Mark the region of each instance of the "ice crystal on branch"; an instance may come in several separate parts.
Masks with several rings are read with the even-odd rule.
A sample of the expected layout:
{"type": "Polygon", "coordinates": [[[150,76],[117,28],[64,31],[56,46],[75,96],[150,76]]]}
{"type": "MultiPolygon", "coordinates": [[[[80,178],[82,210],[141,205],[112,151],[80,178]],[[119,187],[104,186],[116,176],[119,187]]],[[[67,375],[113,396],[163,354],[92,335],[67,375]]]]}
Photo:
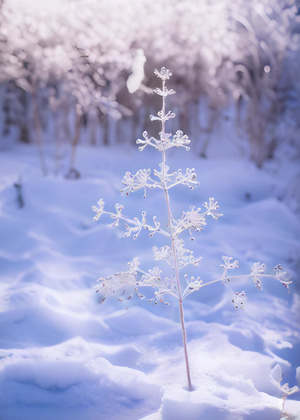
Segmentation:
{"type": "Polygon", "coordinates": [[[154,260],[163,260],[168,264],[172,266],[173,266],[174,262],[172,251],[170,247],[168,246],[164,246],[159,249],[157,246],[152,247],[154,255],[154,260]]]}
{"type": "Polygon", "coordinates": [[[132,297],[133,292],[137,290],[136,287],[136,283],[137,269],[140,263],[136,257],[130,264],[128,262],[129,270],[125,272],[119,272],[113,275],[109,276],[105,278],[100,278],[97,280],[101,286],[96,291],[104,295],[100,303],[103,303],[108,296],[114,293],[119,296],[119,300],[123,300],[124,298],[129,299],[132,297]]]}
{"type": "Polygon", "coordinates": [[[259,289],[261,289],[261,283],[260,276],[264,274],[265,270],[265,266],[266,267],[264,263],[262,265],[260,262],[256,262],[252,267],[250,271],[251,271],[253,281],[254,281],[255,286],[259,289]]]}
{"type": "Polygon", "coordinates": [[[159,72],[156,68],[154,71],[154,74],[162,80],[165,81],[169,79],[172,75],[173,74],[169,70],[164,67],[163,66],[159,72]]]}
{"type": "Polygon", "coordinates": [[[189,144],[191,142],[186,134],[185,136],[181,130],[177,130],[175,135],[174,135],[172,140],[175,147],[183,147],[188,151],[191,149],[185,145],[189,144]]]}
{"type": "Polygon", "coordinates": [[[202,227],[206,225],[205,214],[206,213],[200,213],[201,209],[202,208],[198,208],[196,211],[194,206],[191,206],[189,211],[185,212],[182,212],[182,214],[181,218],[176,221],[174,221],[174,225],[176,228],[176,236],[180,235],[180,233],[187,229],[190,230],[190,229],[194,229],[198,232],[204,228],[202,227]]]}
{"type": "Polygon", "coordinates": [[[143,188],[144,190],[144,197],[146,197],[146,188],[156,188],[157,184],[150,178],[151,170],[149,169],[141,169],[134,175],[133,176],[130,172],[126,172],[125,176],[123,177],[123,181],[122,181],[125,186],[121,191],[122,194],[127,194],[128,196],[130,192],[134,192],[139,189],[143,188]]]}
{"type": "Polygon", "coordinates": [[[154,169],[154,176],[160,179],[160,183],[155,184],[157,187],[164,188],[164,185],[168,190],[175,186],[180,184],[188,186],[190,189],[194,189],[195,187],[199,186],[199,182],[196,181],[197,177],[196,172],[195,174],[195,169],[191,169],[187,168],[185,175],[181,169],[177,171],[170,174],[168,173],[169,167],[161,162],[160,166],[161,170],[159,171],[154,169]]]}
{"type": "Polygon", "coordinates": [[[149,145],[155,148],[157,148],[157,144],[156,146],[157,140],[153,137],[151,137],[149,138],[147,131],[144,131],[143,134],[144,140],[140,139],[139,138],[136,142],[137,144],[141,144],[144,146],[140,146],[138,149],[139,151],[143,151],[146,146],[149,145]]]}
{"type": "MultiPolygon", "coordinates": [[[[155,121],[155,120],[163,122],[167,121],[168,119],[175,118],[176,114],[170,111],[166,114],[164,116],[160,110],[157,114],[158,115],[157,117],[152,115],[150,115],[150,117],[151,121],[155,121]]],[[[168,94],[176,93],[173,91],[169,91],[168,94]]],[[[154,92],[155,93],[157,93],[156,89],[154,92]]],[[[163,96],[162,94],[161,96],[163,96]]]]}
{"type": "Polygon", "coordinates": [[[221,265],[221,268],[224,268],[226,271],[226,273],[228,269],[233,269],[238,267],[239,265],[238,261],[236,260],[232,262],[230,261],[233,259],[232,257],[224,256],[222,258],[224,262],[225,263],[221,265]]]}
{"type": "Polygon", "coordinates": [[[289,293],[289,284],[291,284],[293,282],[289,279],[291,279],[291,276],[285,271],[283,269],[281,265],[278,265],[274,267],[274,274],[275,278],[287,288],[287,289],[289,293]]]}
{"type": "Polygon", "coordinates": [[[188,275],[184,275],[187,285],[183,292],[183,298],[187,297],[187,296],[195,291],[197,291],[202,287],[203,283],[203,282],[200,278],[200,277],[195,278],[193,275],[189,280],[188,275]]]}
{"type": "Polygon", "coordinates": [[[103,199],[101,198],[97,203],[99,207],[98,209],[96,206],[92,206],[92,210],[96,212],[96,214],[93,219],[95,221],[99,220],[99,219],[103,213],[103,211],[105,203],[103,199]]]}
{"type": "Polygon", "coordinates": [[[121,217],[122,219],[122,211],[124,207],[118,203],[117,202],[115,206],[116,212],[115,214],[111,214],[111,218],[115,220],[115,221],[108,225],[107,224],[107,228],[113,228],[119,226],[119,221],[121,217]]]}
{"type": "MultiPolygon", "coordinates": [[[[157,95],[165,97],[170,95],[175,94],[175,91],[172,89],[169,90],[165,88],[166,89],[162,90],[158,88],[156,88],[155,90],[154,88],[154,93],[158,94],[157,95]]],[[[172,119],[173,117],[174,119],[175,115],[173,112],[173,115],[172,119]]],[[[163,117],[165,118],[163,119],[166,119],[167,115],[163,117]]],[[[154,118],[149,117],[152,119],[154,118]]]]}
{"type": "MultiPolygon", "coordinates": [[[[183,300],[192,293],[213,283],[220,282],[224,284],[233,295],[232,302],[236,309],[240,308],[244,310],[244,304],[246,300],[245,292],[234,291],[228,284],[233,280],[237,280],[241,278],[252,278],[256,286],[260,289],[262,278],[267,277],[276,279],[287,288],[291,282],[289,276],[280,265],[276,266],[273,274],[265,274],[265,265],[258,262],[253,265],[250,274],[233,276],[227,272],[238,268],[238,261],[228,256],[223,256],[223,273],[220,278],[204,283],[199,276],[189,276],[181,272],[188,266],[197,270],[202,257],[194,257],[193,251],[186,248],[182,233],[187,230],[192,236],[192,230],[199,232],[205,227],[209,216],[216,221],[223,215],[219,211],[219,204],[212,196],[203,204],[204,210],[200,207],[190,206],[189,210],[182,212],[181,217],[175,219],[171,209],[169,191],[177,185],[184,185],[192,189],[198,186],[197,176],[194,168],[169,172],[170,168],[166,163],[166,151],[173,147],[182,148],[189,150],[190,139],[179,130],[174,135],[166,132],[166,122],[175,116],[174,112],[166,111],[166,98],[176,92],[166,87],[166,82],[172,75],[170,71],[163,67],[160,71],[155,70],[155,74],[162,82],[161,88],[156,88],[153,92],[162,98],[162,109],[154,116],[149,117],[161,123],[161,129],[158,138],[150,137],[145,130],[142,139],[137,139],[138,150],[143,151],[147,146],[151,146],[161,153],[161,162],[158,169],[139,169],[134,175],[127,171],[123,178],[123,188],[120,193],[127,195],[136,191],[142,189],[146,199],[146,189],[157,189],[162,190],[162,197],[166,201],[167,215],[167,225],[162,225],[154,215],[152,224],[147,223],[146,212],[142,211],[142,217],[130,218],[123,214],[123,205],[115,204],[115,212],[104,211],[104,202],[101,198],[97,203],[99,207],[93,206],[95,213],[94,220],[98,220],[102,214],[109,215],[114,221],[106,227],[111,228],[119,226],[120,222],[124,222],[125,232],[123,236],[136,239],[144,229],[148,232],[150,237],[157,233],[167,238],[168,243],[160,247],[153,246],[154,260],[166,263],[166,276],[160,267],[154,267],[145,272],[141,268],[138,258],[134,258],[128,265],[129,269],[98,280],[101,286],[96,290],[103,295],[102,302],[109,296],[113,294],[118,296],[119,300],[130,299],[135,292],[140,298],[145,298],[139,289],[152,288],[155,296],[147,300],[156,304],[160,302],[168,304],[165,300],[166,294],[178,299],[188,382],[190,391],[192,389],[186,344],[186,335],[183,308],[183,300]]],[[[195,240],[191,235],[190,239],[195,240]]]]}
{"type": "Polygon", "coordinates": [[[235,292],[234,298],[232,299],[232,303],[237,310],[239,308],[245,310],[244,305],[245,300],[246,300],[245,292],[243,290],[241,293],[235,292]]]}
{"type": "Polygon", "coordinates": [[[207,210],[207,214],[208,216],[212,216],[215,220],[218,220],[219,217],[223,216],[223,214],[218,212],[219,206],[217,202],[214,198],[209,198],[209,202],[208,203],[206,202],[205,201],[204,206],[207,210]]]}

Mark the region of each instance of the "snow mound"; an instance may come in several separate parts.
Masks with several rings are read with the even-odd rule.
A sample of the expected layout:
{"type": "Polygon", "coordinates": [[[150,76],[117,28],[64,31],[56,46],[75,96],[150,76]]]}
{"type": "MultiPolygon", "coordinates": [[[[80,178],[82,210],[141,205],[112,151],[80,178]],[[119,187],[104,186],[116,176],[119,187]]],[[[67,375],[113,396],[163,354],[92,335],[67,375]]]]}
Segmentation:
{"type": "MultiPolygon", "coordinates": [[[[143,234],[135,241],[123,239],[121,231],[105,229],[105,220],[93,223],[91,206],[102,196],[110,209],[119,201],[133,215],[139,214],[149,206],[163,215],[164,207],[154,190],[144,201],[139,193],[129,198],[118,196],[122,177],[127,169],[155,166],[152,154],[144,156],[128,150],[80,148],[78,156],[81,178],[75,181],[53,176],[45,178],[40,175],[34,147],[21,147],[4,151],[0,154],[0,263],[1,267],[0,298],[0,419],[7,420],[136,420],[140,419],[163,420],[199,419],[204,420],[277,420],[281,417],[282,399],[281,384],[271,374],[273,367],[279,364],[285,382],[291,387],[300,382],[299,275],[299,222],[282,194],[285,189],[283,169],[259,170],[248,162],[217,160],[204,161],[185,154],[184,166],[196,168],[201,186],[190,193],[180,189],[172,195],[172,209],[179,216],[190,205],[201,206],[211,195],[217,198],[224,217],[217,223],[211,222],[195,241],[194,252],[203,256],[199,269],[199,276],[207,281],[218,276],[224,253],[238,259],[242,273],[248,272],[255,261],[265,261],[270,269],[279,262],[294,276],[290,295],[279,283],[265,282],[261,292],[250,283],[242,282],[231,286],[247,291],[246,311],[236,311],[231,303],[231,296],[220,283],[193,295],[184,302],[192,380],[195,391],[187,392],[180,325],[177,302],[170,298],[170,306],[150,304],[137,298],[122,302],[109,298],[101,305],[94,289],[96,279],[126,269],[126,262],[137,256],[150,266],[155,240],[143,234]],[[13,184],[21,178],[24,207],[20,208],[13,184]]],[[[286,413],[295,420],[300,412],[299,392],[289,396],[285,405],[286,413]]],[[[170,155],[170,167],[176,169],[183,166],[175,152],[170,155]]],[[[294,169],[287,166],[288,181],[294,169]]]]}

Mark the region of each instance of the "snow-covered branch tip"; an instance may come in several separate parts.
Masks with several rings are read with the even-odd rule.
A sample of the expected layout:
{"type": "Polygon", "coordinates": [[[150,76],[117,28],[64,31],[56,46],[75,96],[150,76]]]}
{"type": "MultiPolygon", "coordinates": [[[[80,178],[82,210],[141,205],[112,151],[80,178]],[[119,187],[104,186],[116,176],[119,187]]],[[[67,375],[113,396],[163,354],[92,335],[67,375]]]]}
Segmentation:
{"type": "Polygon", "coordinates": [[[149,237],[151,237],[156,233],[169,237],[170,235],[167,231],[161,228],[160,224],[157,220],[156,216],[153,216],[153,225],[147,223],[146,215],[146,211],[142,211],[141,221],[137,216],[132,219],[122,214],[124,206],[118,203],[115,206],[116,213],[105,211],[104,208],[105,203],[101,198],[98,202],[99,208],[95,206],[92,207],[92,210],[96,212],[96,214],[93,219],[95,221],[99,220],[102,214],[107,214],[115,221],[105,227],[110,228],[114,228],[119,226],[119,221],[121,220],[124,222],[125,232],[123,236],[126,238],[132,236],[134,240],[139,236],[140,232],[144,229],[149,232],[149,237]]]}
{"type": "Polygon", "coordinates": [[[245,291],[239,292],[234,291],[229,285],[229,281],[230,282],[244,278],[251,278],[253,281],[255,286],[260,290],[262,289],[262,281],[266,278],[275,279],[281,283],[289,292],[289,286],[292,282],[291,277],[280,265],[275,266],[272,273],[265,273],[266,264],[258,262],[254,263],[251,269],[249,274],[232,275],[227,271],[233,270],[239,267],[239,263],[231,257],[223,256],[223,264],[221,264],[221,268],[223,268],[223,272],[222,277],[202,284],[199,288],[210,285],[214,283],[221,282],[230,290],[233,295],[232,303],[236,309],[240,308],[245,310],[245,301],[247,300],[245,291]]]}

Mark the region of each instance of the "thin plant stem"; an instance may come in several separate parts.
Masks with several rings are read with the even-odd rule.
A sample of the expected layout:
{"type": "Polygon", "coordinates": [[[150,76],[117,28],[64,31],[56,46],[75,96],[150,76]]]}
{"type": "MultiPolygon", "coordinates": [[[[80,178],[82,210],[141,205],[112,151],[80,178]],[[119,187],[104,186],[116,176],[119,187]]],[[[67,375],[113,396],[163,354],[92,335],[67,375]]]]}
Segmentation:
{"type": "MultiPolygon", "coordinates": [[[[178,258],[176,250],[175,239],[174,231],[172,223],[172,215],[169,196],[164,174],[166,173],[163,170],[163,183],[166,203],[167,205],[168,217],[168,221],[170,232],[171,246],[174,263],[174,269],[176,278],[176,282],[178,294],[179,308],[183,342],[183,346],[185,359],[187,378],[189,391],[193,390],[191,379],[189,363],[187,347],[187,340],[185,322],[184,317],[183,302],[182,293],[179,274],[178,262],[178,258]]],[[[165,96],[162,96],[162,109],[161,114],[162,124],[161,137],[162,141],[166,141],[165,130],[165,96]]],[[[162,153],[163,167],[165,167],[166,159],[165,152],[163,149],[162,153]]],[[[165,80],[162,80],[162,91],[165,92],[165,80]]]]}

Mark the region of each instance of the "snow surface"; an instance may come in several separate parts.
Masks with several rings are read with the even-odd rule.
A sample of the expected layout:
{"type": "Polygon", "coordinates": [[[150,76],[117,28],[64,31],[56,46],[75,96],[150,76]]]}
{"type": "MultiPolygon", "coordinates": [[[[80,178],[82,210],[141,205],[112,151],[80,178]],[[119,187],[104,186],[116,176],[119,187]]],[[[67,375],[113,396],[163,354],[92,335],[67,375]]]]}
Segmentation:
{"type": "MultiPolygon", "coordinates": [[[[121,303],[111,297],[99,306],[100,297],[94,293],[97,278],[126,269],[126,262],[138,255],[145,268],[151,267],[152,246],[160,242],[159,238],[149,239],[144,232],[136,241],[122,238],[122,229],[107,230],[106,225],[111,221],[104,217],[94,223],[91,207],[100,197],[105,200],[107,209],[113,210],[116,202],[122,203],[129,216],[140,215],[142,211],[165,218],[165,205],[158,191],[150,191],[144,201],[141,190],[130,197],[120,197],[121,180],[126,170],[158,167],[159,154],[148,152],[139,153],[130,147],[98,148],[81,147],[78,152],[77,168],[82,172],[79,180],[68,180],[61,176],[41,176],[35,146],[16,146],[11,150],[2,150],[0,156],[0,261],[1,273],[0,294],[0,420],[89,420],[158,419],[219,420],[280,420],[282,404],[280,385],[270,372],[279,363],[283,373],[283,383],[288,382],[290,387],[300,383],[300,335],[299,319],[300,297],[300,228],[296,178],[299,174],[296,161],[287,163],[285,158],[267,163],[264,169],[257,169],[251,162],[234,158],[197,159],[192,153],[171,151],[168,156],[171,169],[195,167],[201,186],[193,191],[181,187],[171,193],[172,212],[178,216],[192,204],[199,206],[210,197],[216,198],[224,215],[218,222],[211,220],[192,245],[196,255],[203,255],[198,275],[206,282],[221,275],[222,254],[231,256],[240,261],[239,272],[247,274],[255,261],[266,262],[269,272],[279,263],[294,276],[290,295],[278,281],[265,279],[262,291],[257,290],[251,280],[237,282],[231,286],[239,292],[245,290],[248,297],[245,311],[234,309],[229,291],[221,284],[216,284],[192,295],[184,301],[192,380],[195,390],[191,392],[186,391],[186,378],[177,301],[170,299],[170,306],[150,304],[137,298],[121,303]],[[15,182],[22,185],[24,207],[20,209],[15,182]]],[[[286,418],[300,419],[300,393],[295,393],[287,399],[285,406],[286,418]]],[[[55,168],[55,161],[48,152],[48,166],[55,168]]]]}

